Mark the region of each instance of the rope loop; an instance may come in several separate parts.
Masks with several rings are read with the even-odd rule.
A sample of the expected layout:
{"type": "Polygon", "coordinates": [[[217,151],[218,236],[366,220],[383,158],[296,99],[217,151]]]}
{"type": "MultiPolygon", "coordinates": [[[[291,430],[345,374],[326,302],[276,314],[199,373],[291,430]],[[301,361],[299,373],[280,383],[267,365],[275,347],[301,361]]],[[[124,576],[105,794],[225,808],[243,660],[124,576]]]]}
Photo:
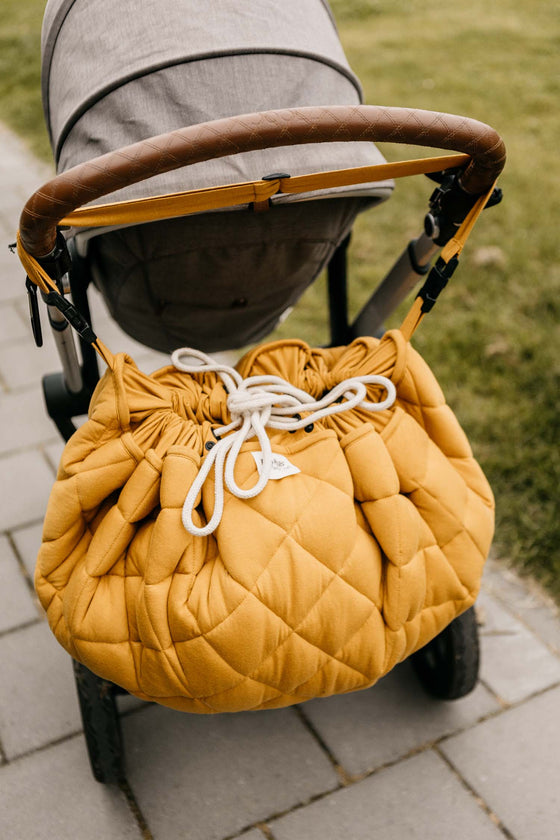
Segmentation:
{"type": "Polygon", "coordinates": [[[182,522],[187,531],[195,536],[207,536],[215,531],[221,521],[224,505],[224,484],[232,495],[240,499],[251,499],[261,493],[271,478],[273,454],[266,428],[293,431],[305,428],[327,416],[358,408],[373,412],[384,411],[392,406],[396,398],[396,388],[391,380],[381,375],[366,375],[349,378],[337,384],[319,400],[277,376],[254,376],[243,379],[237,370],[217,362],[203,352],[189,348],[180,348],[171,355],[172,364],[180,371],[191,374],[213,372],[219,375],[228,394],[227,407],[232,422],[213,430],[218,441],[208,449],[202,465],[186,496],[182,512],[182,522]],[[244,442],[256,437],[262,458],[258,481],[251,487],[243,488],[238,485],[234,475],[236,462],[244,442]],[[193,515],[202,488],[213,467],[215,473],[214,506],[211,518],[203,528],[194,524],[193,515]],[[385,400],[377,402],[366,401],[368,385],[382,386],[386,392],[385,400]]]}

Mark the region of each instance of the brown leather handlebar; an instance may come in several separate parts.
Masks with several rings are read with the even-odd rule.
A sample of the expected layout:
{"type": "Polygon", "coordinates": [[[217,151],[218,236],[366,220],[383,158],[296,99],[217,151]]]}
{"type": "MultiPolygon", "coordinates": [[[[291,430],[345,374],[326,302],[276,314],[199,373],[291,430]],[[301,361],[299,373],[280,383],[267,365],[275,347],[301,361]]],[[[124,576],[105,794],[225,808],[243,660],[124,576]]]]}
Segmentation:
{"type": "Polygon", "coordinates": [[[323,142],[358,141],[387,142],[425,146],[466,153],[472,158],[461,178],[462,187],[469,193],[480,194],[489,188],[502,170],[505,162],[505,146],[499,135],[488,125],[466,117],[406,108],[371,106],[334,106],[279,110],[232,117],[183,128],[127,146],[76,166],[59,175],[37,190],[26,203],[20,219],[20,233],[23,246],[33,256],[40,258],[49,254],[54,249],[58,222],[74,210],[105,195],[153,176],[201,161],[264,148],[323,142]]]}

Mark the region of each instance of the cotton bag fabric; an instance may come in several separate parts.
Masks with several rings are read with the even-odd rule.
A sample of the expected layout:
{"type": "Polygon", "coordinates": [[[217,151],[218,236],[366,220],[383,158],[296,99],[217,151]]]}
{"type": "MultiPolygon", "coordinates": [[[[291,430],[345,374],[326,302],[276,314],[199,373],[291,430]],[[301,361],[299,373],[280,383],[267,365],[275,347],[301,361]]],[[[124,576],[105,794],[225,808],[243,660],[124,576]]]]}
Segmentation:
{"type": "MultiPolygon", "coordinates": [[[[146,376],[127,355],[106,356],[109,366],[93,395],[88,419],[66,445],[48,506],[35,578],[36,589],[55,636],[70,655],[98,674],[141,698],[189,712],[210,713],[273,708],[368,687],[436,635],[475,600],[493,532],[494,502],[489,486],[431,370],[400,330],[391,330],[381,340],[361,337],[345,348],[316,349],[296,340],[265,344],[247,354],[236,367],[241,378],[276,376],[319,401],[335,386],[355,377],[384,376],[397,388],[390,408],[374,412],[359,406],[306,423],[305,413],[297,430],[266,428],[267,439],[282,468],[254,498],[239,498],[210,470],[192,507],[193,527],[203,529],[212,518],[217,494],[223,490],[223,508],[218,526],[203,537],[189,532],[182,521],[186,494],[220,439],[220,428],[231,423],[231,396],[217,371],[187,372],[170,366],[146,376]]],[[[243,489],[258,483],[260,442],[254,438],[244,441],[235,464],[235,483],[243,489]]],[[[386,396],[383,385],[367,384],[367,400],[376,403],[386,396]]]]}

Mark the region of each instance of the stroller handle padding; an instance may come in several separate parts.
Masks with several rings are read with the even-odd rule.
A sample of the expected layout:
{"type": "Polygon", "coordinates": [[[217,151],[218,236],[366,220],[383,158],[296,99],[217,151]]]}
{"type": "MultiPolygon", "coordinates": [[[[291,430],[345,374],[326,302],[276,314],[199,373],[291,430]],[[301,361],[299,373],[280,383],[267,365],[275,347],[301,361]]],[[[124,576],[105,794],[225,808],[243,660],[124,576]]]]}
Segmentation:
{"type": "Polygon", "coordinates": [[[390,142],[430,147],[465,153],[472,158],[461,177],[461,185],[465,191],[477,195],[489,189],[505,165],[505,146],[497,132],[488,125],[467,117],[407,108],[363,105],[358,106],[308,107],[270,111],[232,117],[190,126],[138,142],[77,165],[54,178],[38,189],[26,203],[20,218],[20,235],[23,246],[33,257],[42,258],[51,253],[55,246],[58,222],[71,212],[110,193],[156,175],[207,160],[267,148],[316,143],[350,141],[390,142]]]}

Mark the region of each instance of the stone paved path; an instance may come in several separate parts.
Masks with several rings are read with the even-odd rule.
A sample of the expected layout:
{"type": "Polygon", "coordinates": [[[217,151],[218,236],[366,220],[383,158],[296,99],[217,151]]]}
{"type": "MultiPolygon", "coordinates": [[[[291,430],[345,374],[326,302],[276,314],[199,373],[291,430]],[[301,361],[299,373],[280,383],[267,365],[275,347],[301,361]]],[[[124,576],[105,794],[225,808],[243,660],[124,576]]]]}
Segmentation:
{"type": "MultiPolygon", "coordinates": [[[[100,786],[90,775],[69,658],[52,638],[33,593],[31,579],[41,531],[41,520],[62,446],[43,409],[40,387],[41,374],[58,368],[52,344],[38,351],[31,342],[21,267],[6,245],[14,239],[21,204],[50,172],[31,158],[13,135],[0,126],[0,573],[0,837],[10,840],[133,840],[233,840],[363,840],[367,838],[441,840],[556,840],[560,835],[560,624],[557,610],[535,587],[522,582],[497,563],[489,563],[478,608],[483,656],[481,683],[469,697],[451,704],[424,697],[406,662],[371,690],[280,711],[212,717],[188,716],[128,699],[122,708],[130,790],[100,786]]],[[[129,350],[150,370],[162,359],[126,338],[109,320],[99,300],[93,305],[98,332],[114,347],[129,350]]]]}

